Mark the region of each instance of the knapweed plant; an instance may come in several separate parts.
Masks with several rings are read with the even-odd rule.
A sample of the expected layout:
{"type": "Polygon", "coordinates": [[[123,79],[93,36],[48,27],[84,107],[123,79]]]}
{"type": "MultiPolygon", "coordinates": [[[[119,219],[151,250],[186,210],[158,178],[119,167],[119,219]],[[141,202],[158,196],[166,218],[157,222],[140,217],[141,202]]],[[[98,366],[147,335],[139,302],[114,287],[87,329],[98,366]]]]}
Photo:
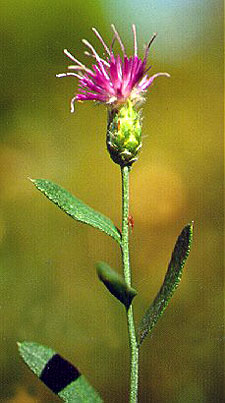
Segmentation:
{"type": "MultiPolygon", "coordinates": [[[[56,75],[59,77],[74,76],[78,81],[78,91],[71,101],[71,112],[74,112],[75,103],[81,101],[94,101],[105,105],[108,113],[106,141],[108,151],[112,160],[120,167],[122,179],[122,231],[118,229],[111,220],[88,206],[64,189],[48,180],[42,179],[31,180],[35,186],[51,201],[75,220],[88,224],[104,232],[113,238],[121,250],[123,270],[123,276],[112,269],[107,263],[99,262],[96,267],[98,276],[109,291],[118,301],[124,305],[127,321],[130,355],[130,403],[138,402],[138,385],[139,351],[145,337],[152,332],[160,317],[163,313],[180,281],[184,265],[189,253],[192,239],[193,227],[192,223],[185,226],[177,240],[170,260],[163,284],[155,298],[144,314],[138,326],[134,323],[133,300],[137,293],[132,284],[132,280],[129,253],[129,226],[133,224],[133,219],[129,215],[129,176],[134,163],[142,146],[142,112],[140,108],[143,104],[146,93],[156,77],[162,76],[169,77],[169,73],[159,73],[149,76],[148,59],[150,48],[156,36],[155,33],[146,46],[143,58],[138,57],[138,51],[135,25],[132,26],[133,36],[133,55],[128,57],[123,43],[114,25],[112,25],[113,34],[112,45],[108,47],[97,30],[93,27],[93,31],[103,46],[104,54],[101,58],[94,48],[87,40],[82,40],[87,48],[85,54],[93,59],[91,68],[87,67],[73,56],[67,49],[63,51],[73,63],[68,68],[68,72],[56,75]],[[113,47],[117,40],[121,50],[120,54],[115,54],[113,47]]],[[[35,343],[24,342],[19,344],[19,350],[24,360],[37,376],[55,393],[63,400],[67,402],[102,402],[99,395],[88,382],[78,369],[51,349],[35,343]]]]}

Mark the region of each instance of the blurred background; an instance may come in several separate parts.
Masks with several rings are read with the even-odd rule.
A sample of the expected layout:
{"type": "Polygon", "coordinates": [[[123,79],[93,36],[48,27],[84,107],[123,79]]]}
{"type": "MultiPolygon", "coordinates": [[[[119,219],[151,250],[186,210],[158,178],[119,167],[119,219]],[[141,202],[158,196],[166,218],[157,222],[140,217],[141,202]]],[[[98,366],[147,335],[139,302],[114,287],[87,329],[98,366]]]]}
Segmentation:
{"type": "Polygon", "coordinates": [[[85,0],[32,1],[3,0],[0,7],[1,71],[0,204],[0,246],[1,250],[0,301],[1,323],[0,402],[55,402],[59,401],[24,365],[17,352],[16,341],[35,341],[51,347],[78,366],[107,402],[126,402],[128,398],[128,373],[129,359],[125,314],[123,308],[107,291],[97,278],[94,265],[99,260],[104,260],[121,272],[120,251],[115,242],[104,234],[69,218],[46,199],[33,187],[27,177],[51,179],[72,192],[86,203],[110,217],[120,227],[121,212],[119,167],[112,163],[105,149],[106,108],[89,103],[78,104],[75,114],[70,114],[69,102],[77,87],[76,78],[56,79],[54,74],[66,71],[69,61],[62,53],[65,47],[80,60],[88,64],[81,39],[86,38],[102,53],[102,48],[90,28],[95,26],[109,44],[112,37],[110,24],[115,23],[130,55],[132,51],[131,23],[137,24],[139,55],[143,54],[143,46],[155,31],[159,34],[151,49],[149,61],[153,72],[168,71],[172,79],[159,78],[149,90],[143,113],[143,146],[138,163],[134,164],[131,176],[131,212],[135,222],[131,240],[131,258],[134,285],[139,293],[135,300],[135,316],[138,323],[162,283],[176,238],[186,223],[195,220],[194,244],[181,283],[168,309],[151,336],[143,343],[140,366],[140,402],[223,402],[223,363],[222,359],[223,323],[223,109],[223,6],[221,1],[183,1],[85,0]]]}

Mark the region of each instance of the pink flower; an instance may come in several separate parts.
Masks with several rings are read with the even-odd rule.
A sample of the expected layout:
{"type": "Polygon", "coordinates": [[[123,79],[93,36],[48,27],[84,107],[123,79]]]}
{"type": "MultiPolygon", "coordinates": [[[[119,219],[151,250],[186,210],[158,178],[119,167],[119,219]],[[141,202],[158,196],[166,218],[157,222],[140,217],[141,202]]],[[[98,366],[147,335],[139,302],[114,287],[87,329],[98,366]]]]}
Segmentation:
{"type": "Polygon", "coordinates": [[[143,96],[147,89],[152,83],[157,76],[165,76],[169,77],[169,73],[158,73],[152,76],[148,76],[148,72],[151,67],[147,67],[147,61],[150,47],[156,36],[155,33],[146,47],[143,60],[137,56],[137,42],[135,25],[132,25],[134,48],[134,52],[133,56],[128,57],[126,53],[125,48],[117,31],[113,24],[112,27],[114,34],[111,46],[108,48],[101,36],[95,28],[91,28],[102,44],[107,55],[104,59],[100,57],[91,44],[83,38],[82,42],[89,48],[90,53],[86,51],[85,54],[94,58],[96,64],[93,64],[91,69],[87,67],[74,57],[66,48],[63,52],[76,64],[67,67],[72,71],[56,75],[60,77],[72,76],[78,78],[79,84],[78,93],[71,99],[71,112],[74,112],[74,105],[75,101],[82,101],[91,100],[106,104],[112,108],[118,108],[129,100],[134,105],[144,100],[143,96]],[[116,39],[118,41],[122,52],[122,59],[119,54],[115,55],[113,51],[113,46],[116,39]]]}

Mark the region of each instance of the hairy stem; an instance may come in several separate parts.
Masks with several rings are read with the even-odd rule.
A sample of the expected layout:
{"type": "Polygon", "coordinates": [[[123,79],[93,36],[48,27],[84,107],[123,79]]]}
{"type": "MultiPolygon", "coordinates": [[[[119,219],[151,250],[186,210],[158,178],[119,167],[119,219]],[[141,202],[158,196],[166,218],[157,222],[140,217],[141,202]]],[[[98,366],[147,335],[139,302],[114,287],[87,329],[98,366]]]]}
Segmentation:
{"type": "MultiPolygon", "coordinates": [[[[122,244],[121,244],[123,263],[124,277],[127,284],[131,287],[131,274],[129,258],[129,224],[128,220],[129,212],[129,167],[126,166],[121,168],[122,178],[122,244]]],[[[138,400],[138,350],[135,327],[133,308],[132,303],[127,310],[127,317],[128,329],[130,352],[130,403],[136,403],[138,400]]]]}

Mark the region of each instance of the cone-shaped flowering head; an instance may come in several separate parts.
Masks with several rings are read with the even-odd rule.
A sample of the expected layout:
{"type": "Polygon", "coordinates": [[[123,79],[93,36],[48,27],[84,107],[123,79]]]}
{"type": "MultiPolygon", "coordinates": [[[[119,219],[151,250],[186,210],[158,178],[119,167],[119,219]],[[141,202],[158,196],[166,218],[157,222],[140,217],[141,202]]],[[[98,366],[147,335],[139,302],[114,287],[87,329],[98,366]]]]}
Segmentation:
{"type": "Polygon", "coordinates": [[[61,77],[72,76],[78,78],[78,89],[77,94],[71,99],[71,112],[74,112],[74,105],[75,101],[82,101],[91,100],[106,104],[113,109],[117,109],[129,100],[135,105],[143,100],[143,95],[156,77],[163,75],[168,77],[169,73],[158,73],[152,76],[147,75],[150,68],[146,66],[150,47],[157,34],[154,34],[152,38],[146,47],[143,59],[138,56],[137,51],[136,27],[132,24],[134,48],[132,56],[127,56],[124,45],[114,25],[112,25],[114,36],[110,47],[107,46],[98,31],[93,27],[93,31],[103,46],[105,53],[104,59],[100,57],[92,45],[88,41],[83,39],[83,43],[87,46],[88,50],[85,54],[93,58],[94,62],[91,69],[87,67],[73,56],[67,49],[63,51],[75,64],[67,67],[70,71],[66,73],[58,74],[57,77],[61,77]],[[122,57],[118,54],[116,55],[113,50],[113,44],[117,40],[121,49],[122,57]]]}
{"type": "Polygon", "coordinates": [[[106,139],[107,148],[113,161],[121,166],[131,166],[137,159],[137,155],[142,145],[141,138],[141,127],[142,125],[141,112],[136,110],[136,108],[132,106],[130,99],[128,102],[117,110],[110,110],[109,113],[107,133],[107,141],[106,139]]]}

